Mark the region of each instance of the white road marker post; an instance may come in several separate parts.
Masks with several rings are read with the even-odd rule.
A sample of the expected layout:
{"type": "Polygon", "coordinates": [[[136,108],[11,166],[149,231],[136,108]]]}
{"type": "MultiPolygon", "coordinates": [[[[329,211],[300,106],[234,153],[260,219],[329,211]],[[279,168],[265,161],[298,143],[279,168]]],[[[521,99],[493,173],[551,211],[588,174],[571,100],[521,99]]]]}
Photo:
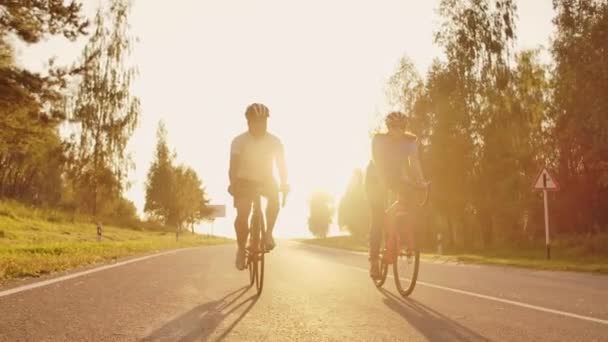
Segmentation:
{"type": "Polygon", "coordinates": [[[549,224],[548,207],[547,190],[543,190],[544,198],[544,210],[545,226],[546,248],[546,257],[549,261],[550,257],[550,235],[549,224]]]}

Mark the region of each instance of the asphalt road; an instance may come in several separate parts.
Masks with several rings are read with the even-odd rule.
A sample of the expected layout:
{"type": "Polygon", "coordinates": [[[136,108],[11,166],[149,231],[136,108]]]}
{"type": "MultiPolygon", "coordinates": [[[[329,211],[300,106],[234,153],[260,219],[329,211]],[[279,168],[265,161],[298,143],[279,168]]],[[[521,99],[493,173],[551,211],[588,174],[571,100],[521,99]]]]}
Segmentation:
{"type": "Polygon", "coordinates": [[[377,290],[367,276],[367,259],[365,255],[284,241],[267,258],[267,271],[264,291],[258,299],[254,289],[247,288],[248,274],[233,269],[235,246],[229,245],[190,249],[144,259],[82,275],[75,273],[68,279],[59,278],[35,288],[0,288],[0,341],[216,341],[448,341],[608,341],[608,277],[585,274],[538,271],[486,266],[422,263],[419,284],[409,299],[398,297],[391,278],[387,280],[383,290],[377,290]]]}

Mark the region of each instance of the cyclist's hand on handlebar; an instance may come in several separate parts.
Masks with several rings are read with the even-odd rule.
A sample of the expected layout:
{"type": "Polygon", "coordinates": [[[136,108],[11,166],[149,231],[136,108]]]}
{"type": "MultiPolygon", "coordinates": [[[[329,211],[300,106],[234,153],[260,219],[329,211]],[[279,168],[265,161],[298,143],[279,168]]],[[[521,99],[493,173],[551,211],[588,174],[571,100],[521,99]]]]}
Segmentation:
{"type": "Polygon", "coordinates": [[[286,203],[287,195],[290,191],[290,186],[287,184],[282,184],[280,187],[280,191],[282,194],[281,208],[282,207],[284,207],[286,203]]]}
{"type": "Polygon", "coordinates": [[[429,181],[423,181],[421,182],[417,182],[419,189],[424,190],[428,190],[430,186],[431,182],[429,181]]]}
{"type": "Polygon", "coordinates": [[[290,186],[287,184],[281,184],[280,189],[279,187],[279,191],[283,193],[284,194],[286,194],[290,192],[290,186]]]}

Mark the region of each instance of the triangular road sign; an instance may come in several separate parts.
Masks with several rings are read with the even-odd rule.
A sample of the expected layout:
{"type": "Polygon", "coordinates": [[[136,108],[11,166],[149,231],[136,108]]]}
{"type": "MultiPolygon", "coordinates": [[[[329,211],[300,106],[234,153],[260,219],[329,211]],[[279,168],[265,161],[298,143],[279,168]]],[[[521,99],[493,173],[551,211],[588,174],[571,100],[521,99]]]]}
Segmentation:
{"type": "Polygon", "coordinates": [[[559,186],[556,181],[554,177],[550,174],[546,168],[543,168],[536,179],[536,180],[534,184],[534,189],[537,190],[555,190],[553,191],[559,190],[559,186]]]}

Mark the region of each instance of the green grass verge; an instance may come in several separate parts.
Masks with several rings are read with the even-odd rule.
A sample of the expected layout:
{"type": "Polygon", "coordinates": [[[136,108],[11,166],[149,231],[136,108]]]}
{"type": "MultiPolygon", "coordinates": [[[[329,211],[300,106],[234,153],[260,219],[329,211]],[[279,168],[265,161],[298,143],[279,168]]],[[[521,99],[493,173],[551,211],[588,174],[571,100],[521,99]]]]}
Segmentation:
{"type": "Polygon", "coordinates": [[[0,283],[16,278],[33,277],[74,268],[111,261],[121,257],[144,253],[179,248],[226,243],[232,240],[218,237],[209,237],[187,233],[182,233],[178,242],[175,242],[175,233],[141,231],[104,226],[104,236],[101,242],[96,241],[96,226],[91,223],[72,223],[53,219],[54,216],[43,215],[15,204],[0,202],[0,283]]]}
{"type": "MultiPolygon", "coordinates": [[[[558,242],[553,250],[552,260],[546,260],[544,246],[540,246],[536,249],[525,248],[502,248],[489,251],[480,251],[473,253],[468,253],[459,251],[449,252],[442,255],[431,253],[423,253],[423,258],[438,261],[510,266],[536,269],[586,272],[608,274],[608,255],[604,254],[586,255],[580,248],[572,247],[570,243],[558,242]]],[[[367,252],[367,241],[358,240],[350,236],[338,236],[321,239],[299,239],[298,241],[319,246],[356,251],[367,252]]]]}

